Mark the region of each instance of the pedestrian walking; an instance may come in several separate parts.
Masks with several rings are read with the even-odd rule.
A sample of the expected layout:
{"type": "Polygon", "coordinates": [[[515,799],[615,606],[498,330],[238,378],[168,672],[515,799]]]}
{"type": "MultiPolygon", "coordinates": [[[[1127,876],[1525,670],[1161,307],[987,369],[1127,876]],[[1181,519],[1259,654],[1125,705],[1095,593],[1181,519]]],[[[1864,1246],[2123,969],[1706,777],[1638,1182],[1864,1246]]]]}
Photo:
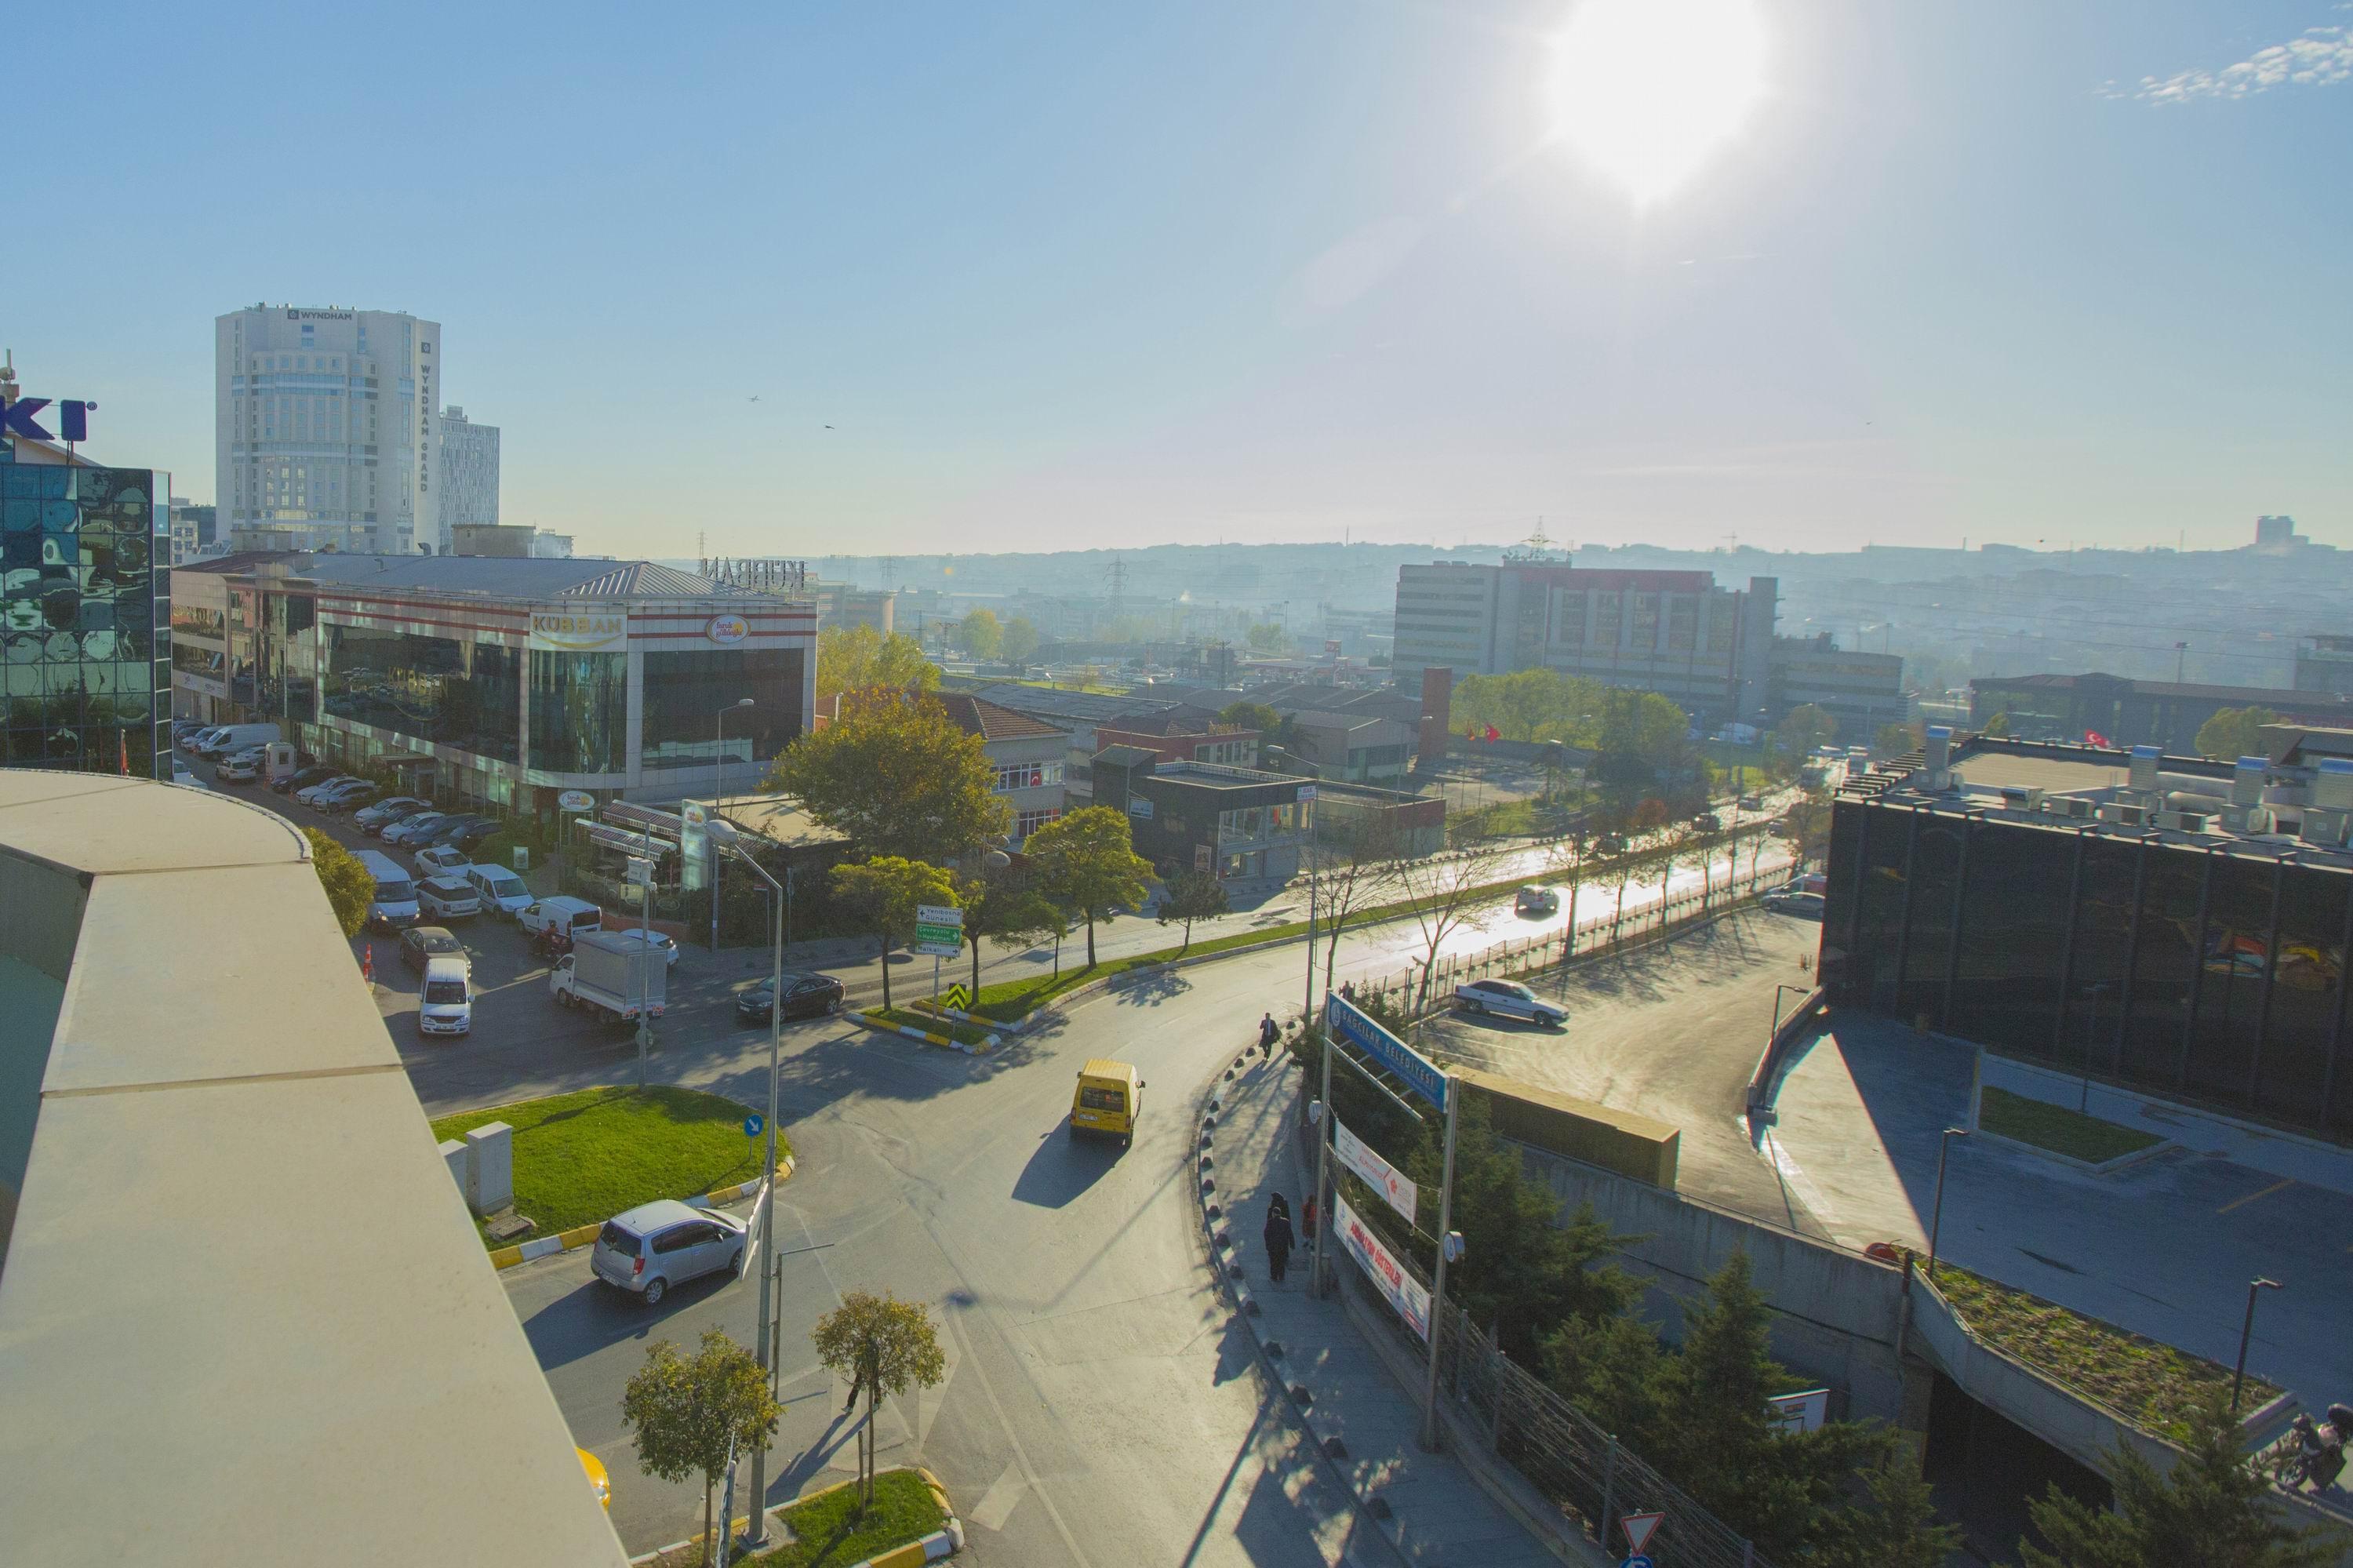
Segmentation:
{"type": "Polygon", "coordinates": [[[1281,1034],[1281,1030],[1272,1018],[1270,1011],[1264,1014],[1260,1026],[1259,1044],[1261,1051],[1270,1060],[1275,1044],[1281,1034]]]}
{"type": "Polygon", "coordinates": [[[1268,1256],[1271,1280],[1280,1284],[1285,1276],[1289,1255],[1294,1243],[1293,1232],[1287,1201],[1278,1192],[1272,1195],[1262,1235],[1268,1256]]]}

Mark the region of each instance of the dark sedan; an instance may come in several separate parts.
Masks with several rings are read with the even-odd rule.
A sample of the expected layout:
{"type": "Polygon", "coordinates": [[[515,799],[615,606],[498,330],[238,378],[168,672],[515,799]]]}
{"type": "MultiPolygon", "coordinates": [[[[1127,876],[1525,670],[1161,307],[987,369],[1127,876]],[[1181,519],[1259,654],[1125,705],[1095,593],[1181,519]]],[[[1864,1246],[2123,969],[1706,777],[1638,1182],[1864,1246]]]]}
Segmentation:
{"type": "Polygon", "coordinates": [[[411,843],[427,846],[453,846],[469,852],[500,829],[495,820],[475,814],[459,814],[444,821],[421,840],[412,840],[411,843]]]}
{"type": "Polygon", "coordinates": [[[303,768],[293,773],[271,781],[270,788],[276,792],[286,794],[325,781],[337,776],[339,770],[332,768],[314,765],[303,768]]]}
{"type": "MultiPolygon", "coordinates": [[[[844,992],[840,981],[828,975],[787,972],[783,977],[785,1001],[781,1015],[786,1019],[829,1015],[840,1010],[844,992]]],[[[737,993],[738,1016],[748,1022],[770,1022],[774,1000],[772,982],[765,980],[737,993]]]]}
{"type": "Polygon", "coordinates": [[[399,956],[404,965],[421,973],[432,958],[446,956],[464,958],[468,955],[461,942],[446,927],[436,926],[415,926],[403,932],[399,946],[399,956]]]}

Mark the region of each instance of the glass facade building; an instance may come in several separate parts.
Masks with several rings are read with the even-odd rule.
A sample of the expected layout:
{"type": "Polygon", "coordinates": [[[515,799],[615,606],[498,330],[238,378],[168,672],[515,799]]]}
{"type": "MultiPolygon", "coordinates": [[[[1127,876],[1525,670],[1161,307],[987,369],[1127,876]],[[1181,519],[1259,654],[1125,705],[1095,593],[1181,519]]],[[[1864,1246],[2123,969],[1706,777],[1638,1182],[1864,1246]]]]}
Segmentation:
{"type": "Polygon", "coordinates": [[[0,767],[60,768],[172,778],[168,728],[172,673],[168,478],[152,471],[23,460],[13,446],[0,441],[0,767]]]}
{"type": "Polygon", "coordinates": [[[2348,1042],[2346,954],[2353,940],[2353,871],[2248,840],[2192,841],[2090,825],[2040,825],[1929,806],[1843,799],[1835,804],[1820,974],[1832,1001],[1918,1021],[2008,1054],[2343,1140],[2353,1140],[2353,1042],[2348,1042]]]}

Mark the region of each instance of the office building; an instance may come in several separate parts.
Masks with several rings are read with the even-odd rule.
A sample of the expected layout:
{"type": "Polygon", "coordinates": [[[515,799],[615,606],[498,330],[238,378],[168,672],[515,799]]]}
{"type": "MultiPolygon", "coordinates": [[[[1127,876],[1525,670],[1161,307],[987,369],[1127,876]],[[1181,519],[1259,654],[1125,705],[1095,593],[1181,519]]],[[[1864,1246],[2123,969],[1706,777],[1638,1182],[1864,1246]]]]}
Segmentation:
{"type": "Polygon", "coordinates": [[[820,629],[838,626],[842,628],[871,627],[886,639],[896,630],[895,605],[898,595],[894,590],[865,590],[848,583],[818,581],[810,588],[818,607],[820,629]]]}
{"type": "Polygon", "coordinates": [[[469,421],[461,406],[446,406],[439,419],[439,510],[445,531],[463,526],[495,526],[500,521],[500,428],[469,421]]]}
{"type": "Polygon", "coordinates": [[[2020,738],[2080,741],[2093,736],[2112,746],[2154,745],[2174,753],[2195,754],[2197,733],[2217,712],[2263,706],[2292,721],[2326,726],[2353,720],[2353,698],[2327,692],[2130,680],[2097,672],[2080,674],[2043,674],[1972,680],[1972,723],[1980,729],[1998,715],[2008,715],[2010,734],[2020,738]]]}
{"type": "Polygon", "coordinates": [[[1508,560],[1497,565],[1443,563],[1398,568],[1393,681],[1409,691],[1428,668],[1451,667],[1456,678],[1545,667],[1615,686],[1662,693],[1707,725],[1769,719],[1772,643],[1778,587],[1775,577],[1752,577],[1745,591],[1720,588],[1708,572],[1587,569],[1552,563],[1508,560]]]}
{"type": "Polygon", "coordinates": [[[352,553],[446,553],[448,538],[441,517],[438,397],[442,390],[441,326],[402,313],[257,305],[221,315],[216,322],[216,503],[243,547],[336,548],[352,553]]]}
{"type": "Polygon", "coordinates": [[[2312,1134],[2353,1140],[2353,1043],[2348,1039],[2346,956],[2353,927],[2353,758],[2325,755],[2295,766],[2257,757],[2216,763],[2137,747],[2133,751],[1974,738],[1957,749],[1936,730],[1921,768],[1880,766],[1848,778],[1834,804],[1820,975],[1835,1005],[1862,1007],[1981,1044],[1994,1053],[2163,1097],[2202,1102],[2312,1134]]]}
{"type": "Polygon", "coordinates": [[[1293,759],[1308,765],[1323,779],[1360,783],[1391,782],[1404,779],[1414,764],[1416,728],[1397,719],[1370,715],[1307,709],[1287,715],[1296,738],[1290,748],[1293,759]]]}
{"type": "Polygon", "coordinates": [[[1191,762],[1163,763],[1155,753],[1139,747],[1113,746],[1091,759],[1091,802],[1126,813],[1135,851],[1166,877],[1183,868],[1213,874],[1222,881],[1281,884],[1298,874],[1303,849],[1314,832],[1315,782],[1250,769],[1191,762]]]}
{"type": "Polygon", "coordinates": [[[1061,816],[1065,806],[1064,780],[1070,733],[1040,719],[965,693],[944,692],[936,694],[952,721],[967,734],[979,737],[995,774],[993,791],[1010,810],[1012,820],[1008,847],[1017,850],[1033,832],[1061,816]]]}
{"type": "Polygon", "coordinates": [[[573,554],[573,537],[528,526],[492,524],[460,524],[451,527],[451,554],[462,556],[501,558],[569,558],[573,554]]]}
{"type": "Polygon", "coordinates": [[[1882,726],[1907,722],[1911,707],[1903,687],[1903,661],[1900,656],[1838,649],[1829,632],[1804,639],[1775,637],[1771,649],[1771,696],[1768,706],[1774,719],[1802,705],[1817,705],[1837,721],[1839,736],[1868,743],[1882,726]]]}
{"type": "MultiPolygon", "coordinates": [[[[73,442],[25,434],[0,435],[0,767],[64,768],[170,779],[171,540],[168,472],[100,465],[78,449],[87,438],[87,408],[76,404],[50,412],[36,407],[22,418],[46,435],[74,435],[73,442]]],[[[42,401],[19,398],[14,377],[0,371],[0,406],[42,401]]]]}
{"type": "Polygon", "coordinates": [[[744,787],[813,720],[815,614],[807,599],[733,588],[649,562],[363,556],[332,553],[228,557],[192,568],[187,619],[219,631],[180,673],[181,704],[193,717],[278,722],[306,752],[352,770],[382,770],[440,801],[471,803],[501,814],[555,815],[557,796],[569,789],[636,800],[669,800],[744,787]]]}

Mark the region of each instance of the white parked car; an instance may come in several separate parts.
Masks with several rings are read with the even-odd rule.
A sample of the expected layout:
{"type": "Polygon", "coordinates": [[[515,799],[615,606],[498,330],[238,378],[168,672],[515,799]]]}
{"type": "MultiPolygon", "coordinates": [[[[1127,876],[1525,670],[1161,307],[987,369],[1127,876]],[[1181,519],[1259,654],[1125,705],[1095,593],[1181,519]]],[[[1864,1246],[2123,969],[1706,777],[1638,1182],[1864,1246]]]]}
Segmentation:
{"type": "Polygon", "coordinates": [[[1567,1012],[1558,1005],[1540,1000],[1531,989],[1517,982],[1501,980],[1479,980],[1457,986],[1455,993],[1456,1007],[1466,1012],[1523,1018],[1548,1027],[1557,1027],[1566,1023],[1567,1012]]]}
{"type": "Polygon", "coordinates": [[[434,846],[419,852],[415,857],[415,862],[421,873],[427,875],[461,878],[472,863],[467,853],[454,846],[434,846]]]}
{"type": "MultiPolygon", "coordinates": [[[[664,955],[666,967],[674,967],[679,960],[681,950],[676,941],[666,934],[657,931],[643,934],[643,938],[664,955]]],[[[618,934],[625,936],[638,934],[625,931],[618,934]]],[[[644,928],[640,927],[639,934],[644,932],[644,928]]]]}
{"type": "Polygon", "coordinates": [[[465,918],[479,915],[481,907],[479,897],[469,882],[453,874],[427,877],[417,885],[417,896],[424,916],[431,918],[465,918]]]}
{"type": "Polygon", "coordinates": [[[510,919],[515,918],[533,902],[532,895],[521,877],[512,871],[496,865],[476,863],[469,866],[463,874],[473,887],[484,908],[510,919]]]}
{"type": "Polygon", "coordinates": [[[209,786],[184,764],[174,758],[173,766],[172,783],[201,789],[210,789],[209,786]]]}
{"type": "Polygon", "coordinates": [[[363,781],[352,775],[341,774],[306,787],[295,792],[295,800],[306,804],[315,804],[324,793],[363,781]]]}

